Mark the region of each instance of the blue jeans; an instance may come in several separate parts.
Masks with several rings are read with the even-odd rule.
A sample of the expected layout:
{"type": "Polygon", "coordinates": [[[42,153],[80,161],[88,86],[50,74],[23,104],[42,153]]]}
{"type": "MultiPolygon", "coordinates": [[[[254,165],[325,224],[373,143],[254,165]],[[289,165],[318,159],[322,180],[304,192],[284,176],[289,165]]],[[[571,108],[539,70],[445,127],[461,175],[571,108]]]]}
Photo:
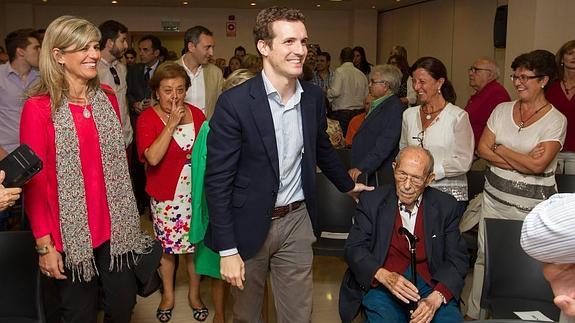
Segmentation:
{"type": "MultiPolygon", "coordinates": [[[[366,316],[366,322],[409,322],[410,318],[408,305],[400,300],[388,291],[388,289],[382,285],[371,289],[364,297],[362,301],[366,316]]],[[[459,323],[463,321],[462,315],[455,299],[451,299],[447,304],[442,305],[435,313],[432,323],[459,323]]],[[[418,288],[420,296],[423,298],[427,297],[433,290],[430,286],[426,284],[423,278],[418,274],[416,287],[418,288]]],[[[407,278],[411,276],[411,269],[410,268],[403,274],[407,278]]]]}

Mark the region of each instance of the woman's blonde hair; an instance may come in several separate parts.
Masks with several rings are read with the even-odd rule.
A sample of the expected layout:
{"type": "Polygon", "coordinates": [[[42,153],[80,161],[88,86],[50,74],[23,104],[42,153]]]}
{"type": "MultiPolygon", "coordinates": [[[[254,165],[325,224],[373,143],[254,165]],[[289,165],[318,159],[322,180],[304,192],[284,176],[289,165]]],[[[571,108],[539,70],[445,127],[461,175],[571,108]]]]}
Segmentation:
{"type": "Polygon", "coordinates": [[[247,69],[240,69],[234,71],[234,72],[230,74],[226,80],[224,81],[222,90],[224,91],[234,87],[241,84],[246,81],[254,77],[256,74],[247,69]]]}
{"type": "Polygon", "coordinates": [[[575,40],[570,40],[561,46],[561,47],[557,52],[555,57],[556,61],[558,76],[558,80],[563,80],[564,76],[563,56],[568,52],[575,48],[575,40]]]}
{"type": "Polygon", "coordinates": [[[241,68],[250,70],[254,73],[255,73],[259,72],[262,68],[262,60],[261,56],[252,54],[246,54],[242,61],[241,62],[241,68]]]}
{"type": "MultiPolygon", "coordinates": [[[[40,80],[28,93],[29,96],[44,94],[48,94],[51,99],[51,108],[53,112],[59,107],[64,97],[69,97],[69,85],[65,77],[64,66],[59,64],[53,52],[53,48],[62,50],[71,47],[75,50],[80,50],[86,47],[91,42],[95,41],[100,42],[101,34],[98,28],[90,22],[82,18],[71,16],[61,16],[50,23],[44,36],[39,61],[40,80]]],[[[89,93],[98,89],[100,87],[98,76],[88,81],[88,91],[89,93]]]]}

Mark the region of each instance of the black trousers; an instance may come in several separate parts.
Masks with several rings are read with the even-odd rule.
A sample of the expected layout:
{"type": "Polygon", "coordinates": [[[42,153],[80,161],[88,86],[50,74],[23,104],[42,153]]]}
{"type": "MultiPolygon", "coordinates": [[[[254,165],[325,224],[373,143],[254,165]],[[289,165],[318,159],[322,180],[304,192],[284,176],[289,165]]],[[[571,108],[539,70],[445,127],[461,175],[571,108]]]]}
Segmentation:
{"type": "Polygon", "coordinates": [[[95,260],[99,275],[92,278],[91,282],[77,281],[72,282],[72,273],[66,269],[67,280],[54,280],[60,300],[58,314],[61,318],[61,322],[70,323],[84,323],[97,322],[99,299],[101,295],[104,312],[104,323],[126,323],[130,322],[133,310],[136,303],[137,283],[136,277],[132,269],[128,268],[128,263],[133,269],[133,262],[128,255],[123,255],[121,271],[109,271],[110,259],[110,245],[109,241],[94,250],[95,260]]]}

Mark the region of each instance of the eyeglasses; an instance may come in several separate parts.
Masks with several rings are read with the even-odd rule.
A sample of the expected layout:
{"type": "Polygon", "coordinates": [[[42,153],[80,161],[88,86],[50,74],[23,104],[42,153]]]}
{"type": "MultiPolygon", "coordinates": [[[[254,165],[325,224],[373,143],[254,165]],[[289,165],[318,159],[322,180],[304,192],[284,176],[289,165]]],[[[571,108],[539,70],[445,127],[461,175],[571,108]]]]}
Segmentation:
{"type": "Polygon", "coordinates": [[[387,81],[381,80],[376,80],[370,79],[369,82],[369,84],[374,84],[372,85],[379,84],[383,84],[387,83],[387,81]]]}
{"type": "Polygon", "coordinates": [[[417,140],[419,144],[419,146],[423,148],[424,134],[425,134],[423,130],[419,132],[417,136],[412,137],[412,139],[417,140]]]}
{"type": "Polygon", "coordinates": [[[417,176],[408,175],[408,174],[402,171],[396,171],[395,173],[395,177],[397,181],[401,182],[405,182],[409,179],[410,180],[412,185],[419,187],[420,187],[425,184],[425,178],[424,178],[417,176]]]}
{"type": "Polygon", "coordinates": [[[120,79],[118,74],[115,68],[114,67],[110,67],[110,71],[113,77],[114,81],[114,82],[116,85],[120,85],[120,79]]]}
{"type": "Polygon", "coordinates": [[[478,72],[479,71],[487,71],[491,72],[491,70],[490,69],[480,68],[474,66],[470,66],[472,67],[469,67],[468,71],[474,74],[478,72]]]}
{"type": "Polygon", "coordinates": [[[523,75],[519,75],[519,76],[512,74],[510,77],[511,81],[514,82],[517,80],[518,80],[523,84],[527,83],[527,82],[532,79],[541,78],[545,76],[543,75],[537,75],[533,76],[523,75]]]}

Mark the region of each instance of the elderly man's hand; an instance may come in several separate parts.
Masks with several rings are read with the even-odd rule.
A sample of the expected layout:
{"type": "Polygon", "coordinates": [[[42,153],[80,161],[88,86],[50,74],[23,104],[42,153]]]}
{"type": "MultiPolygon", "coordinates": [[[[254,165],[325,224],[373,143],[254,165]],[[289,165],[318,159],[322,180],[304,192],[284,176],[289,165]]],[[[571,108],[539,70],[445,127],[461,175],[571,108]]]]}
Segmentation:
{"type": "Polygon", "coordinates": [[[549,282],[555,295],[554,302],[561,310],[565,314],[572,317],[575,317],[575,264],[545,264],[543,270],[544,276],[549,282]]]}
{"type": "Polygon", "coordinates": [[[416,310],[412,313],[410,323],[427,323],[431,322],[438,308],[441,306],[443,299],[437,292],[432,292],[429,296],[419,301],[416,310]]]}
{"type": "Polygon", "coordinates": [[[358,177],[362,174],[361,170],[360,170],[357,168],[353,168],[348,170],[348,173],[355,183],[356,182],[357,182],[358,177]]]}
{"type": "Polygon", "coordinates": [[[395,296],[403,302],[408,303],[411,301],[416,302],[420,299],[417,288],[411,282],[401,275],[395,272],[391,272],[383,268],[379,268],[374,277],[391,292],[395,296]]]}

